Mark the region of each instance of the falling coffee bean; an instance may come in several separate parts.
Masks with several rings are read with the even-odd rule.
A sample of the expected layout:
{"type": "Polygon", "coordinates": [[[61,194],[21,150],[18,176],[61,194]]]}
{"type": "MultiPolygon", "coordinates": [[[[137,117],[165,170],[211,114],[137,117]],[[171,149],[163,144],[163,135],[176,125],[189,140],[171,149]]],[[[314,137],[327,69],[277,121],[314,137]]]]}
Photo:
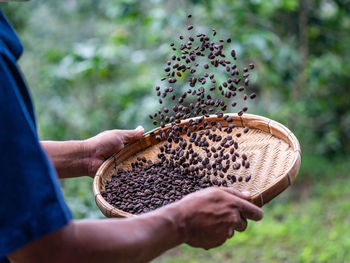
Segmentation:
{"type": "MultiPolygon", "coordinates": [[[[149,159],[144,156],[139,156],[130,164],[130,168],[116,168],[101,194],[114,207],[133,214],[142,214],[174,202],[193,192],[212,186],[218,186],[227,187],[237,182],[248,183],[251,179],[251,175],[243,177],[237,175],[237,170],[243,168],[248,169],[250,165],[246,152],[239,154],[240,149],[237,137],[245,136],[250,129],[246,126],[242,132],[237,132],[233,117],[225,113],[229,105],[237,107],[237,97],[238,91],[248,93],[250,70],[254,69],[254,64],[241,68],[237,67],[237,55],[235,50],[230,51],[231,57],[225,55],[225,45],[232,42],[231,38],[222,39],[214,41],[217,31],[213,29],[212,37],[203,33],[192,35],[194,25],[188,25],[188,42],[183,34],[179,36],[181,42],[178,47],[174,42],[170,43],[171,50],[178,53],[172,54],[166,62],[163,73],[167,77],[162,77],[161,81],[168,80],[172,87],[155,86],[155,91],[159,104],[172,102],[171,108],[162,106],[154,113],[148,115],[154,125],[161,126],[150,133],[153,143],[155,138],[157,145],[156,158],[149,159]],[[217,69],[229,76],[223,80],[210,71],[217,69]],[[217,120],[209,120],[209,114],[217,115],[217,120]],[[181,90],[187,81],[189,87],[181,90]],[[203,68],[199,67],[199,62],[203,64],[203,68]],[[196,119],[188,119],[196,116],[196,119]],[[187,125],[182,124],[183,120],[187,125]]],[[[242,102],[256,97],[255,92],[248,95],[244,93],[242,102]]],[[[238,116],[242,116],[249,108],[245,107],[238,111],[238,116]]],[[[193,18],[190,13],[187,18],[193,18]]]]}

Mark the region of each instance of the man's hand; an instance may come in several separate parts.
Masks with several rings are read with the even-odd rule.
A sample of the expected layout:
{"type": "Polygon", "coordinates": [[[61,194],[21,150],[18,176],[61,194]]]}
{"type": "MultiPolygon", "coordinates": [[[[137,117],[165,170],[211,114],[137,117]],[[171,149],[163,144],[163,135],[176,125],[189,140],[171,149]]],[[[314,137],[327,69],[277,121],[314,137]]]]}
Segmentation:
{"type": "Polygon", "coordinates": [[[114,262],[133,263],[148,262],[165,251],[184,242],[192,246],[208,249],[219,245],[232,236],[234,230],[243,231],[247,224],[245,218],[259,221],[262,217],[262,210],[247,201],[249,196],[229,188],[214,187],[205,189],[189,195],[179,201],[145,214],[125,219],[83,220],[73,221],[67,225],[26,245],[9,255],[11,262],[39,263],[44,262],[60,263],[81,262],[87,263],[104,262],[114,262]]]}
{"type": "Polygon", "coordinates": [[[194,193],[187,196],[178,202],[174,203],[179,210],[181,215],[179,220],[180,224],[179,228],[185,232],[185,242],[191,246],[209,249],[220,245],[233,236],[235,230],[240,232],[245,230],[247,226],[247,219],[257,221],[262,219],[263,213],[261,209],[248,201],[250,197],[249,194],[242,193],[231,188],[224,188],[212,187],[194,193]]]}
{"type": "Polygon", "coordinates": [[[119,151],[124,148],[125,144],[141,138],[144,132],[144,128],[142,126],[138,126],[135,130],[111,130],[105,131],[93,137],[88,139],[83,142],[83,148],[86,153],[89,159],[88,164],[88,175],[93,177],[104,160],[105,160],[115,153],[119,151]]]}
{"type": "Polygon", "coordinates": [[[113,130],[105,131],[91,138],[81,141],[41,141],[41,145],[52,161],[60,178],[75,177],[90,175],[92,178],[101,164],[109,157],[123,148],[125,144],[143,137],[144,129],[140,126],[133,130],[113,130]]]}

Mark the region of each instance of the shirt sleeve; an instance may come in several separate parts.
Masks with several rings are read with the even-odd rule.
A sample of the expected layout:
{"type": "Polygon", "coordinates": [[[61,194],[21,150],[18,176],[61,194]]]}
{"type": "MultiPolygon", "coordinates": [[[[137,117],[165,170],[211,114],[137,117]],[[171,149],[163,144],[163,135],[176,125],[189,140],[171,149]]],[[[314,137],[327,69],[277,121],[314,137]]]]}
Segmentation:
{"type": "Polygon", "coordinates": [[[9,254],[36,239],[60,228],[69,222],[72,217],[63,197],[55,170],[41,147],[39,141],[32,112],[28,107],[28,101],[22,93],[20,89],[26,89],[24,82],[14,60],[0,50],[0,168],[0,261],[9,254]]]}

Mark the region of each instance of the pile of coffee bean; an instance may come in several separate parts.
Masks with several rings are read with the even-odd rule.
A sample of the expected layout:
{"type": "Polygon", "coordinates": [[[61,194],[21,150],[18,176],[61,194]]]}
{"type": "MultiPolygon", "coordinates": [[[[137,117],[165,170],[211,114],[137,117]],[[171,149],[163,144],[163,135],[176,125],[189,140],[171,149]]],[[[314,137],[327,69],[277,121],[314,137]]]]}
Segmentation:
{"type": "MultiPolygon", "coordinates": [[[[185,195],[210,186],[228,186],[238,182],[249,182],[251,175],[244,177],[236,176],[233,171],[250,168],[250,164],[246,153],[239,153],[239,146],[237,138],[242,136],[241,132],[233,133],[235,129],[232,117],[223,113],[228,110],[228,105],[235,107],[238,102],[234,100],[241,92],[243,101],[256,98],[256,93],[247,94],[247,89],[249,85],[249,71],[255,68],[253,63],[239,71],[235,62],[237,58],[235,50],[230,50],[230,58],[224,54],[224,43],[231,43],[231,39],[221,40],[217,43],[212,40],[218,34],[213,28],[211,36],[201,33],[187,36],[188,40],[182,35],[178,37],[182,41],[178,46],[173,43],[169,44],[174,52],[164,69],[166,77],[160,79],[169,83],[167,87],[156,86],[155,91],[161,106],[164,100],[168,99],[177,103],[170,108],[164,107],[149,115],[155,125],[161,125],[159,129],[150,133],[158,143],[159,150],[156,161],[148,160],[144,157],[138,157],[128,170],[119,168],[106,185],[102,195],[107,201],[117,208],[130,213],[138,214],[150,211],[180,199],[185,195]],[[215,75],[211,69],[221,70],[227,75],[227,79],[221,83],[217,83],[215,75]],[[182,93],[175,92],[181,87],[174,86],[185,78],[188,78],[188,88],[182,93]],[[216,120],[209,120],[210,114],[216,114],[216,120]],[[182,121],[192,117],[196,117],[183,124],[182,121]]],[[[239,116],[243,115],[249,108],[245,107],[237,111],[239,116]]],[[[194,31],[194,25],[188,25],[188,32],[194,31]]],[[[246,133],[250,130],[246,126],[242,133],[246,133]]]]}

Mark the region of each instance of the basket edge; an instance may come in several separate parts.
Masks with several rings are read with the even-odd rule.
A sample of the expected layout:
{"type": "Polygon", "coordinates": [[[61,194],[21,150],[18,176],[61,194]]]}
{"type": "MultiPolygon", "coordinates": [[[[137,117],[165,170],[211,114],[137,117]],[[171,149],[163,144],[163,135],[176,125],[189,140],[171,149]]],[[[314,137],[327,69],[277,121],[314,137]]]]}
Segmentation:
{"type": "MultiPolygon", "coordinates": [[[[293,183],[300,169],[301,159],[301,153],[300,144],[297,138],[287,127],[280,123],[262,116],[251,114],[244,114],[243,118],[236,113],[232,113],[227,115],[233,116],[235,122],[239,121],[242,127],[246,126],[249,127],[259,127],[259,129],[279,138],[283,140],[289,144],[297,154],[287,172],[271,186],[268,187],[251,197],[251,202],[259,206],[262,206],[266,204],[281,193],[293,183]],[[277,129],[281,127],[281,130],[277,129]]],[[[108,158],[99,168],[93,182],[93,190],[96,203],[104,215],[108,217],[126,217],[135,216],[135,215],[125,212],[114,207],[107,202],[102,196],[99,189],[101,177],[103,170],[112,159],[116,159],[120,152],[108,158]],[[101,206],[106,210],[105,212],[101,210],[101,206]],[[107,213],[107,209],[109,209],[109,213],[107,213]]],[[[145,139],[151,137],[151,133],[163,128],[158,127],[144,134],[145,139]]],[[[167,124],[163,129],[171,128],[171,124],[167,124]]],[[[130,146],[136,143],[140,143],[140,139],[127,146],[130,146]]],[[[200,117],[191,118],[192,120],[199,119],[200,117]]],[[[210,115],[210,117],[215,117],[215,115],[210,115]]]]}

